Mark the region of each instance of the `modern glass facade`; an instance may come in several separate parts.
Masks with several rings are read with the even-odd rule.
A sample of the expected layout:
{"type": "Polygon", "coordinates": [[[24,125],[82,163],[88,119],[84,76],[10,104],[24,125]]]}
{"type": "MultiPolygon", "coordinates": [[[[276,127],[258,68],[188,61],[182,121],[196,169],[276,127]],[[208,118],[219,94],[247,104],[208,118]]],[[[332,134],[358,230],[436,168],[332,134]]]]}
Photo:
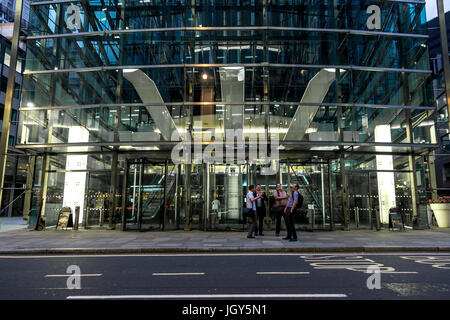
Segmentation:
{"type": "Polygon", "coordinates": [[[80,222],[88,227],[107,226],[125,229],[155,229],[198,228],[203,230],[242,228],[242,207],[246,186],[259,183],[270,192],[279,181],[286,187],[297,182],[306,201],[297,222],[305,228],[370,227],[376,225],[377,210],[382,224],[387,223],[388,208],[396,206],[405,212],[410,227],[420,218],[428,184],[426,155],[437,146],[435,126],[435,107],[431,88],[424,1],[262,0],[183,0],[179,1],[127,0],[69,1],[32,1],[27,41],[24,86],[20,117],[19,146],[35,155],[34,192],[29,207],[45,214],[47,226],[54,225],[59,208],[80,206],[80,222]],[[233,158],[206,162],[198,152],[207,149],[234,134],[238,141],[232,148],[233,158]],[[193,154],[180,163],[173,163],[173,151],[181,141],[192,142],[193,154]],[[278,157],[267,163],[264,156],[251,157],[250,151],[255,134],[261,140],[259,152],[265,147],[278,157]],[[214,198],[221,202],[217,215],[210,208],[214,198]],[[279,168],[267,175],[268,163],[279,168]],[[239,150],[245,150],[245,159],[239,158],[239,150]]]}

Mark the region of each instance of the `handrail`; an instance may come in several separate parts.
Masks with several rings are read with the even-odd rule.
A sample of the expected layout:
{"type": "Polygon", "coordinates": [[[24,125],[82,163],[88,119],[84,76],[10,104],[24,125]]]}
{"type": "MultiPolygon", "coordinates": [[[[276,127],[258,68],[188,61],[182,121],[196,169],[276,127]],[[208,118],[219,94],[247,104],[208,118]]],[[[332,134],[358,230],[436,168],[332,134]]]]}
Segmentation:
{"type": "Polygon", "coordinates": [[[31,189],[26,189],[18,196],[10,203],[4,208],[0,210],[0,217],[4,210],[5,210],[11,206],[13,203],[14,205],[14,202],[22,196],[25,192],[30,190],[31,189]]]}
{"type": "MultiPolygon", "coordinates": [[[[293,169],[292,165],[289,165],[290,168],[292,172],[294,172],[295,175],[298,181],[301,182],[302,185],[305,186],[310,195],[316,203],[318,206],[321,211],[322,209],[322,204],[315,193],[311,190],[311,186],[308,182],[308,184],[303,183],[296,171],[294,170],[293,169]]],[[[306,177],[305,178],[306,180],[306,177]]]]}

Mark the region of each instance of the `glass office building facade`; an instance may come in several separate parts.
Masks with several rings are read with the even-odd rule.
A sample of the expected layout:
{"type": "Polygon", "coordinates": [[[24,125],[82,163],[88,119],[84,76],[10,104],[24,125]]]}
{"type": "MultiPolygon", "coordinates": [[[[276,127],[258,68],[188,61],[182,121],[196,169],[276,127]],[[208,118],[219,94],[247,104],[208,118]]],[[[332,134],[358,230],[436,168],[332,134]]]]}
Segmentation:
{"type": "Polygon", "coordinates": [[[421,222],[429,185],[428,153],[436,147],[435,110],[431,88],[424,1],[264,0],[126,0],[62,1],[32,1],[28,33],[18,146],[31,154],[30,165],[34,169],[28,180],[34,187],[26,203],[32,213],[39,211],[45,216],[47,228],[55,224],[61,207],[80,207],[79,223],[87,228],[108,227],[131,229],[242,229],[242,207],[247,185],[256,184],[271,192],[278,182],[286,188],[297,182],[306,201],[297,219],[299,228],[367,228],[386,223],[390,207],[399,207],[405,214],[409,227],[421,222]],[[186,156],[180,161],[173,161],[174,150],[180,146],[184,142],[186,156]],[[257,157],[250,154],[253,137],[259,137],[257,157]],[[219,142],[230,137],[236,143],[223,149],[219,142]],[[232,157],[221,161],[219,149],[232,152],[232,157]],[[206,162],[206,151],[217,157],[206,162]],[[212,201],[218,199],[220,208],[212,208],[212,201]],[[267,163],[265,155],[276,155],[267,163]]]}

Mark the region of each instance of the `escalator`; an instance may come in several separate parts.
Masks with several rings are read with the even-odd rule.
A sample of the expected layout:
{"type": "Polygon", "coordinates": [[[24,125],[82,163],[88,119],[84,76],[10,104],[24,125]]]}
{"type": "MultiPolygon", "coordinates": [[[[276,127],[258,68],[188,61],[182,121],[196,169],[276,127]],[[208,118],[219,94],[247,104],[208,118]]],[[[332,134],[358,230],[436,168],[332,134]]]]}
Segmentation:
{"type": "Polygon", "coordinates": [[[307,173],[298,174],[291,166],[291,170],[294,174],[294,179],[293,183],[297,183],[299,186],[299,190],[304,198],[303,204],[304,206],[308,204],[314,204],[322,212],[323,205],[319,197],[318,190],[320,189],[315,185],[313,184],[311,175],[307,173]]]}
{"type": "MultiPolygon", "coordinates": [[[[165,176],[163,174],[157,182],[156,186],[161,186],[151,193],[151,196],[146,199],[142,206],[141,213],[141,221],[142,225],[152,224],[156,221],[159,221],[163,214],[164,204],[164,182],[165,176]]],[[[173,199],[175,192],[175,184],[176,178],[174,175],[175,165],[173,171],[168,173],[167,180],[166,202],[171,203],[173,199]]]]}
{"type": "Polygon", "coordinates": [[[299,186],[299,192],[303,197],[303,202],[302,206],[300,210],[300,214],[296,218],[296,223],[302,225],[307,225],[307,229],[311,228],[314,229],[314,224],[319,221],[312,221],[314,216],[317,218],[322,218],[322,214],[318,214],[323,211],[323,204],[320,198],[321,194],[320,195],[321,186],[314,183],[314,180],[311,174],[304,172],[298,173],[291,164],[290,168],[291,176],[291,184],[297,183],[299,186]],[[312,216],[310,206],[313,205],[315,214],[312,216]]]}
{"type": "Polygon", "coordinates": [[[130,164],[127,187],[127,200],[128,204],[126,207],[126,229],[143,231],[146,230],[163,230],[165,222],[165,206],[168,207],[173,203],[176,191],[176,166],[167,166],[167,175],[164,163],[151,163],[144,161],[130,164]]]}

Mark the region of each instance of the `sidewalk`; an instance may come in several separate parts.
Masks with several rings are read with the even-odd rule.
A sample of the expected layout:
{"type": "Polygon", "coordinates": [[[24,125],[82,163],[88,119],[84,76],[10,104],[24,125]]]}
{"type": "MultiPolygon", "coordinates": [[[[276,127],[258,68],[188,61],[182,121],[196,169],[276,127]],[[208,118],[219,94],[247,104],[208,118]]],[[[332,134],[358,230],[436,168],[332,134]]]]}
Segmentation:
{"type": "Polygon", "coordinates": [[[282,241],[280,237],[275,237],[273,231],[267,231],[265,236],[254,239],[246,239],[247,232],[166,231],[142,232],[111,230],[56,230],[38,231],[22,229],[9,231],[0,233],[0,254],[65,254],[76,253],[80,254],[133,253],[231,252],[398,252],[402,251],[431,252],[450,252],[450,228],[445,229],[394,231],[383,230],[378,232],[373,230],[299,232],[299,242],[282,241]]]}
{"type": "Polygon", "coordinates": [[[0,232],[5,232],[13,230],[24,229],[28,228],[27,227],[27,222],[22,219],[24,218],[20,217],[0,217],[0,232]]]}

